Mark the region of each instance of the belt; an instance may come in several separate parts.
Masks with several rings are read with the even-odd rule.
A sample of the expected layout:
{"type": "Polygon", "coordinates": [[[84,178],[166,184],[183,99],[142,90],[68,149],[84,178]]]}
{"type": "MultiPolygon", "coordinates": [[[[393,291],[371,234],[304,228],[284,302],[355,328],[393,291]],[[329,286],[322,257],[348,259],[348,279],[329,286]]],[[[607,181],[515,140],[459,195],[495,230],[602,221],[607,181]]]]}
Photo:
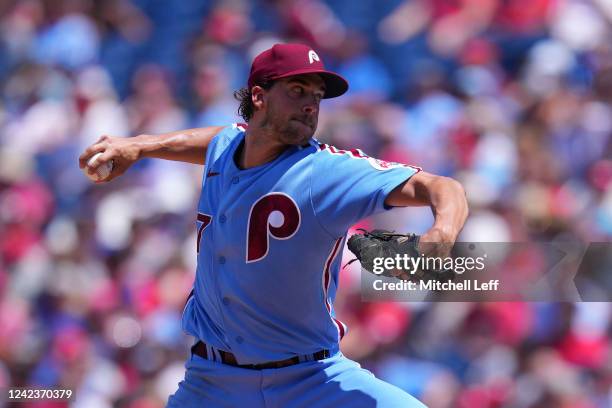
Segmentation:
{"type": "Polygon", "coordinates": [[[233,354],[207,345],[201,341],[199,341],[191,347],[191,352],[203,358],[214,361],[218,360],[217,354],[220,358],[220,361],[225,364],[242,368],[258,370],[274,368],[280,368],[294,365],[306,361],[315,361],[330,357],[330,351],[325,349],[320,350],[314,353],[300,356],[296,356],[283,360],[267,362],[265,363],[240,365],[233,354]],[[211,353],[207,352],[209,348],[212,352],[211,353]]]}

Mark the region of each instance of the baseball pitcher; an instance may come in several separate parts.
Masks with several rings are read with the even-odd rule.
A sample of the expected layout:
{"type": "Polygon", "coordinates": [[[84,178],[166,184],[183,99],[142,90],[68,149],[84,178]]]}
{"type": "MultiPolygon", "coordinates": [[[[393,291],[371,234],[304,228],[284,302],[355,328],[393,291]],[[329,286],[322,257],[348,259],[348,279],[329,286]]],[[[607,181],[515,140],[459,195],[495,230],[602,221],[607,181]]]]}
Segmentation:
{"type": "Polygon", "coordinates": [[[278,44],[258,55],[252,64],[247,86],[235,94],[240,100],[239,112],[247,123],[180,131],[156,136],[144,135],[128,138],[104,136],[81,155],[79,164],[83,169],[94,154],[103,152],[89,171],[113,160],[112,174],[98,183],[108,182],[122,174],[142,156],[204,164],[202,185],[195,225],[197,232],[197,270],[194,286],[182,314],[182,328],[196,339],[186,366],[185,377],[168,401],[168,407],[424,407],[421,402],[398,388],[380,380],[341,353],[338,345],[349,328],[336,316],[333,304],[338,285],[338,276],[347,229],[362,218],[399,206],[430,205],[436,218],[432,228],[421,237],[421,243],[453,243],[467,218],[467,206],[464,191],[455,180],[426,173],[413,166],[376,160],[357,149],[343,150],[314,140],[321,100],[340,96],[348,90],[348,83],[340,75],[326,70],[320,56],[308,46],[297,44],[278,44]]]}

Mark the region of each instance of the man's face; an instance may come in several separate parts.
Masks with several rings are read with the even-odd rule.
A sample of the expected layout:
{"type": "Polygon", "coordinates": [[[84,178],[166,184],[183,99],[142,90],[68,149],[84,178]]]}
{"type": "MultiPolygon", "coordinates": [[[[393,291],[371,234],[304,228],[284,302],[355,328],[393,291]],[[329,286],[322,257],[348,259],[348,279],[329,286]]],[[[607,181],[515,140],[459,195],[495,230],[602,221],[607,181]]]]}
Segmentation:
{"type": "Polygon", "coordinates": [[[279,137],[279,141],[285,144],[296,145],[304,145],[314,134],[318,125],[319,104],[325,93],[325,84],[318,74],[304,74],[277,80],[267,93],[267,103],[261,127],[268,127],[279,137]]]}

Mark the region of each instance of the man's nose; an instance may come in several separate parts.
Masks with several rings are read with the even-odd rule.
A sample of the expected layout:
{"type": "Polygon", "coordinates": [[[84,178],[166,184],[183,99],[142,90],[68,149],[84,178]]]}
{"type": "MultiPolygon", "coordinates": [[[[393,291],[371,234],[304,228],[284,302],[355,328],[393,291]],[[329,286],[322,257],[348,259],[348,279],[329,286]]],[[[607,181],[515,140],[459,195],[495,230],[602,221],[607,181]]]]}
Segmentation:
{"type": "Polygon", "coordinates": [[[309,114],[313,114],[317,112],[318,110],[318,106],[319,106],[315,98],[312,98],[304,104],[303,108],[303,112],[309,114]]]}

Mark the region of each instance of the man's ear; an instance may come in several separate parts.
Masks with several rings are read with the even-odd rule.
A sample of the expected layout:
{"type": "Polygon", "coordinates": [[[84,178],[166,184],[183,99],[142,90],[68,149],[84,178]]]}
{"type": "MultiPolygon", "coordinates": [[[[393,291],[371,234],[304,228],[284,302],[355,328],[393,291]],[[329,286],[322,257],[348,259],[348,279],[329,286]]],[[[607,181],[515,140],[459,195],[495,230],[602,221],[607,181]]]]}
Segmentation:
{"type": "Polygon", "coordinates": [[[251,91],[252,94],[251,99],[252,97],[252,102],[255,108],[257,109],[261,109],[265,103],[264,100],[265,91],[262,87],[258,86],[254,86],[251,91]]]}

